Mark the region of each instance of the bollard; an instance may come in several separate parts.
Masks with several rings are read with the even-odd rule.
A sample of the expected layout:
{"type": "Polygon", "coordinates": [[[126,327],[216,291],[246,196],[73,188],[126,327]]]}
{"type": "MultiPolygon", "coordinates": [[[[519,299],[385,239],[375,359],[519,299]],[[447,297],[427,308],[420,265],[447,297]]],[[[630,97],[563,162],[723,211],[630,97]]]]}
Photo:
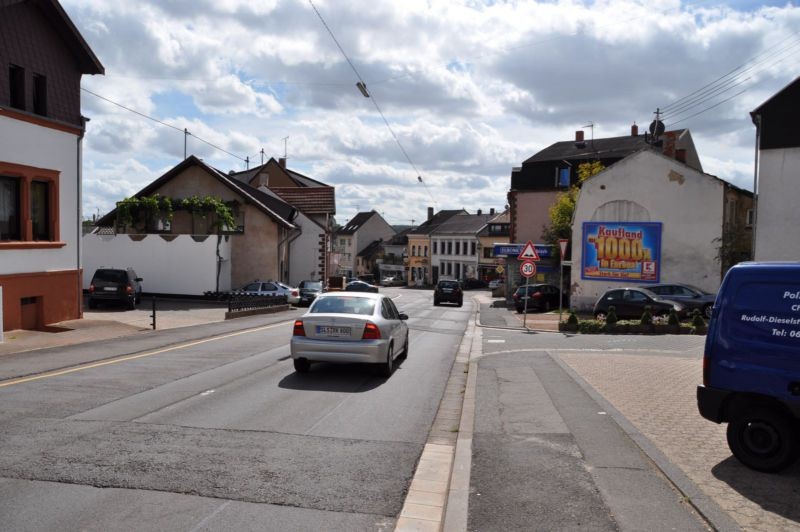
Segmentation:
{"type": "Polygon", "coordinates": [[[151,316],[152,320],[152,329],[156,331],[156,298],[154,295],[152,298],[152,312],[151,316]]]}

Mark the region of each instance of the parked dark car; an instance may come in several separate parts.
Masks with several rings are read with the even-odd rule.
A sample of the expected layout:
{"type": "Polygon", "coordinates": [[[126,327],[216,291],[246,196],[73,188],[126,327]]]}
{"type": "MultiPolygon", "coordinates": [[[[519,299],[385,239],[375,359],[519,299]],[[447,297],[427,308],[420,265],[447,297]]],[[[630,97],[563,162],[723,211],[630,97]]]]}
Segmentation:
{"type": "Polygon", "coordinates": [[[560,291],[556,286],[548,284],[531,284],[527,286],[527,296],[526,293],[526,286],[519,286],[513,295],[512,295],[517,313],[522,313],[525,309],[525,302],[527,298],[527,310],[538,310],[547,311],[559,308],[559,299],[560,291]]]}
{"type": "Polygon", "coordinates": [[[140,302],[142,290],[142,278],[138,277],[132,268],[123,269],[119,268],[102,268],[95,271],[90,283],[88,305],[90,309],[96,309],[99,303],[113,303],[124,304],[129,309],[134,309],[136,304],[140,302]]]}
{"type": "Polygon", "coordinates": [[[299,298],[298,306],[309,306],[323,290],[323,286],[321,281],[307,280],[303,280],[298,284],[299,298]]]}
{"type": "Polygon", "coordinates": [[[480,289],[487,288],[488,284],[484,281],[480,279],[475,279],[472,278],[463,280],[463,289],[480,289]]]}
{"type": "Polygon", "coordinates": [[[373,285],[363,281],[357,280],[348,283],[345,287],[344,291],[355,292],[371,292],[375,293],[379,292],[378,286],[373,285]]]}
{"type": "Polygon", "coordinates": [[[439,306],[442,302],[456,303],[460,308],[463,304],[463,290],[460,283],[454,280],[439,280],[434,291],[434,306],[439,306]]]}
{"type": "Polygon", "coordinates": [[[633,319],[640,318],[645,311],[645,307],[650,306],[651,314],[655,316],[666,316],[674,308],[680,318],[685,317],[687,313],[684,305],[675,301],[664,299],[644,288],[621,288],[607,291],[596,303],[593,312],[595,317],[607,315],[609,307],[614,306],[617,317],[633,319]]]}
{"type": "Polygon", "coordinates": [[[687,311],[691,312],[695,309],[699,309],[703,314],[706,319],[711,319],[716,295],[693,286],[685,284],[674,283],[672,284],[662,284],[649,286],[645,287],[650,291],[661,297],[678,302],[684,305],[687,311]]]}

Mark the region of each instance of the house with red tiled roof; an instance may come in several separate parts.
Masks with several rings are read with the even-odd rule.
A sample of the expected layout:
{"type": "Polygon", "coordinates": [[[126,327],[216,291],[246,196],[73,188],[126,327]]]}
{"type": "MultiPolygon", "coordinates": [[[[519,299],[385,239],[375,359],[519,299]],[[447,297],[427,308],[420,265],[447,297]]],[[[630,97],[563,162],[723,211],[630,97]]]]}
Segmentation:
{"type": "Polygon", "coordinates": [[[297,210],[297,215],[293,222],[297,227],[297,232],[289,239],[289,263],[288,282],[294,286],[303,280],[322,280],[327,278],[327,272],[332,270],[327,250],[331,247],[334,216],[336,212],[335,201],[335,188],[286,167],[286,158],[277,159],[271,158],[261,166],[241,172],[230,172],[230,177],[257,189],[276,196],[297,210]]]}

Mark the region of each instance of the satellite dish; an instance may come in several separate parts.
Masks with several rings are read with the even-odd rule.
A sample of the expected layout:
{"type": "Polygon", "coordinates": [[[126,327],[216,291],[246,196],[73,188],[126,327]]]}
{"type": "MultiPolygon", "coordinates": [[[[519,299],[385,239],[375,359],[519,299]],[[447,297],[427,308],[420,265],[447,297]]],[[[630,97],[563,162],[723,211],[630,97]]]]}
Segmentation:
{"type": "Polygon", "coordinates": [[[663,134],[665,130],[665,126],[663,122],[659,120],[654,120],[649,127],[649,131],[652,136],[658,137],[663,134]]]}

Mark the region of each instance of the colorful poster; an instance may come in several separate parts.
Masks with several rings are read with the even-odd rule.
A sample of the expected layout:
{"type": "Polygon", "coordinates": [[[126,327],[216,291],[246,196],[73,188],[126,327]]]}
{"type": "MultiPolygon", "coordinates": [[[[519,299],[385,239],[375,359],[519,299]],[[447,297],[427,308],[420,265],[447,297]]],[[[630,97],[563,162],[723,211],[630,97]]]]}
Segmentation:
{"type": "Polygon", "coordinates": [[[661,222],[583,222],[583,245],[581,279],[593,280],[619,281],[629,283],[639,282],[658,283],[660,278],[660,259],[662,226],[661,222]]]}

